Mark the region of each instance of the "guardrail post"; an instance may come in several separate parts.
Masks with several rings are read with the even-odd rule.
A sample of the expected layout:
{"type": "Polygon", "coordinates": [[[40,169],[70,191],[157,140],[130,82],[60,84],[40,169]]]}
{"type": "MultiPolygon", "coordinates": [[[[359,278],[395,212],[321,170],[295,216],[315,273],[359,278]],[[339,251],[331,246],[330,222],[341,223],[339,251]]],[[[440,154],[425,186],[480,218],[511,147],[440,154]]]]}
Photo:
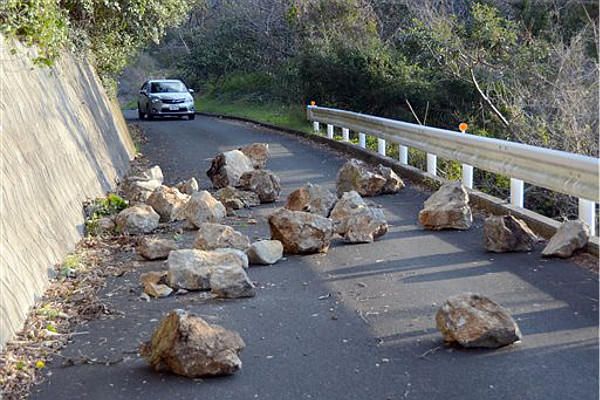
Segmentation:
{"type": "Polygon", "coordinates": [[[407,146],[399,145],[399,159],[400,163],[404,165],[408,165],[408,148],[407,146]]]}
{"type": "Polygon", "coordinates": [[[319,122],[315,121],[313,123],[313,131],[317,134],[319,133],[320,129],[319,122]]]}
{"type": "Polygon", "coordinates": [[[342,128],[343,141],[345,142],[349,142],[349,129],[347,128],[342,128]]]}
{"type": "Polygon", "coordinates": [[[427,172],[435,176],[437,175],[437,156],[433,154],[427,153],[427,172]]]}
{"type": "Polygon", "coordinates": [[[462,164],[462,181],[464,186],[470,189],[473,189],[473,166],[466,164],[462,164]]]}
{"type": "Polygon", "coordinates": [[[334,137],[334,126],[330,124],[327,124],[327,136],[329,139],[333,139],[334,137]]]}
{"type": "Polygon", "coordinates": [[[515,206],[523,208],[524,192],[524,183],[522,180],[511,178],[510,181],[510,186],[511,204],[515,206]]]}
{"type": "Polygon", "coordinates": [[[362,148],[366,148],[366,135],[363,133],[359,133],[359,146],[362,148]]]}
{"type": "Polygon", "coordinates": [[[578,203],[578,213],[579,219],[586,223],[589,228],[591,236],[595,236],[596,232],[595,225],[596,225],[595,210],[595,202],[585,199],[579,198],[578,203]]]}
{"type": "Polygon", "coordinates": [[[386,154],[386,141],[383,139],[378,138],[377,140],[378,144],[378,153],[381,155],[385,156],[386,154]]]}

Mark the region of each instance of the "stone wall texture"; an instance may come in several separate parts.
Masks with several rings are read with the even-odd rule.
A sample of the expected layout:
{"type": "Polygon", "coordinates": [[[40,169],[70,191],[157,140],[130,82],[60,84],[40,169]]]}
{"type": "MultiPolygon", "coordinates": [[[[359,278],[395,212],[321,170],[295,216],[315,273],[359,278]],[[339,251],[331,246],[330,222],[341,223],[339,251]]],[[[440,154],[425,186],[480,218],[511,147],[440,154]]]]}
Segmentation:
{"type": "Polygon", "coordinates": [[[33,51],[0,36],[0,324],[0,348],[20,329],[27,312],[47,286],[54,265],[61,261],[82,237],[84,221],[82,202],[87,199],[98,197],[114,188],[117,179],[125,173],[135,150],[119,107],[107,97],[94,70],[88,62],[66,54],[51,68],[34,66],[31,60],[33,51]]]}

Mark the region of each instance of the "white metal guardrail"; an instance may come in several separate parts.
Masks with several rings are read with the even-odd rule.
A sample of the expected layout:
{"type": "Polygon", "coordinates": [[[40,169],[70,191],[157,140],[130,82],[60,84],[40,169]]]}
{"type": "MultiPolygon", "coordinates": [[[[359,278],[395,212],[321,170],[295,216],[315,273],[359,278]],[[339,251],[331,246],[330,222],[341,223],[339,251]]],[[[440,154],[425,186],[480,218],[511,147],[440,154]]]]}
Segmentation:
{"type": "Polygon", "coordinates": [[[307,115],[317,133],[320,129],[319,124],[327,124],[327,138],[334,139],[334,126],[342,128],[344,141],[349,141],[349,130],[359,133],[359,146],[366,148],[366,135],[376,136],[378,140],[378,153],[385,155],[386,141],[399,145],[399,162],[408,165],[408,148],[412,147],[427,152],[427,172],[436,176],[437,168],[437,156],[463,163],[463,181],[466,186],[472,188],[473,167],[511,177],[511,204],[523,208],[524,182],[562,193],[577,197],[579,201],[579,218],[589,225],[593,235],[595,235],[595,203],[600,201],[599,184],[600,159],[592,157],[512,142],[467,134],[347,111],[309,105],[307,109],[307,115]]]}

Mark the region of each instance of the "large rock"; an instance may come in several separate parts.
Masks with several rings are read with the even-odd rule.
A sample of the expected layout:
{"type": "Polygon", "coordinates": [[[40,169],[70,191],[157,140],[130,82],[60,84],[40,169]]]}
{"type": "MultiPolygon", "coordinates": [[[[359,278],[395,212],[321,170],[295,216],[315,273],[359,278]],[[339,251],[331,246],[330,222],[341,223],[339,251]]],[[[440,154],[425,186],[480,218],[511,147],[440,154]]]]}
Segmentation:
{"type": "Polygon", "coordinates": [[[239,184],[240,189],[250,191],[257,194],[261,203],[268,203],[276,201],[279,197],[281,189],[279,178],[269,170],[254,170],[245,173],[240,177],[239,184]]]}
{"type": "Polygon", "coordinates": [[[160,222],[169,222],[177,219],[181,219],[181,211],[190,198],[190,196],[182,193],[176,188],[175,188],[162,185],[153,191],[146,201],[146,204],[150,205],[160,216],[160,222]]]}
{"type": "Polygon", "coordinates": [[[485,219],[484,224],[484,242],[486,250],[498,253],[507,252],[519,252],[532,250],[538,239],[534,233],[530,229],[525,222],[509,214],[504,216],[491,216],[485,219]]]}
{"type": "Polygon", "coordinates": [[[250,191],[242,191],[230,186],[228,186],[218,190],[215,194],[215,198],[219,200],[226,208],[228,210],[235,210],[252,207],[260,205],[260,200],[257,194],[250,191]]]}
{"type": "Polygon", "coordinates": [[[134,175],[127,176],[122,183],[120,188],[123,194],[123,197],[133,202],[145,202],[154,190],[163,184],[164,177],[161,168],[157,165],[134,175]]]}
{"type": "Polygon", "coordinates": [[[245,146],[239,149],[243,153],[252,161],[254,168],[259,169],[265,168],[270,155],[267,143],[254,143],[253,144],[245,146]]]}
{"type": "Polygon", "coordinates": [[[251,297],[255,296],[255,286],[251,281],[243,268],[238,265],[226,265],[214,267],[210,276],[210,282],[211,292],[218,297],[225,298],[232,298],[251,297]]]}
{"type": "Polygon", "coordinates": [[[344,192],[356,191],[362,196],[375,196],[382,193],[383,189],[387,183],[386,178],[376,171],[368,164],[360,160],[352,159],[343,165],[338,172],[336,181],[337,195],[341,197],[344,192]]]}
{"type": "Polygon", "coordinates": [[[278,240],[261,240],[263,241],[254,242],[247,251],[248,258],[251,264],[260,265],[273,265],[283,257],[283,244],[278,240]]]}
{"type": "Polygon", "coordinates": [[[220,222],[226,215],[226,210],[222,203],[217,200],[207,191],[200,191],[192,194],[190,199],[182,209],[181,214],[185,219],[196,227],[200,227],[202,223],[211,222],[220,222]]]}
{"type": "Polygon", "coordinates": [[[420,211],[418,217],[419,223],[427,229],[434,230],[451,229],[466,230],[470,228],[472,224],[472,213],[469,204],[469,197],[465,187],[459,181],[445,184],[425,201],[423,210],[420,211]]]}
{"type": "Polygon", "coordinates": [[[245,251],[233,248],[218,248],[213,250],[212,251],[212,252],[224,254],[230,254],[238,258],[239,260],[238,264],[239,263],[241,263],[242,267],[246,269],[249,267],[249,260],[248,256],[245,251]]]}
{"type": "Polygon", "coordinates": [[[167,280],[167,284],[171,287],[176,289],[197,290],[206,290],[210,289],[210,276],[214,268],[220,266],[238,266],[242,269],[247,262],[240,255],[230,252],[205,251],[192,249],[175,250],[170,253],[167,262],[168,267],[167,280]]]}
{"type": "Polygon", "coordinates": [[[569,221],[565,221],[551,238],[542,252],[542,256],[549,257],[554,256],[556,257],[567,258],[571,256],[575,251],[585,247],[589,241],[590,231],[588,226],[582,220],[573,220],[569,221]]]}
{"type": "Polygon", "coordinates": [[[186,194],[191,195],[195,192],[199,191],[199,185],[197,181],[194,177],[192,177],[185,181],[179,182],[175,187],[182,193],[186,194]]]}
{"type": "Polygon", "coordinates": [[[117,216],[115,220],[117,231],[130,234],[138,234],[149,233],[158,227],[160,216],[153,209],[153,208],[147,205],[138,205],[129,207],[121,211],[117,216]]]}
{"type": "Polygon", "coordinates": [[[455,342],[464,347],[474,347],[495,348],[510,344],[521,339],[521,332],[513,319],[505,309],[488,298],[477,294],[466,293],[448,298],[438,311],[436,315],[437,328],[442,334],[446,342],[451,343],[455,342]]]}
{"type": "Polygon", "coordinates": [[[356,191],[350,191],[343,194],[331,212],[330,217],[334,224],[334,230],[343,237],[344,240],[351,243],[368,243],[387,233],[388,225],[382,210],[378,208],[369,207],[356,191]]]}
{"type": "Polygon", "coordinates": [[[211,166],[207,173],[214,187],[218,189],[228,186],[238,186],[240,177],[246,172],[254,170],[254,167],[252,161],[245,154],[238,150],[231,150],[217,155],[212,161],[211,166]]]}
{"type": "Polygon", "coordinates": [[[393,194],[399,192],[405,185],[401,178],[390,168],[379,164],[376,169],[378,173],[386,179],[386,182],[381,190],[381,194],[393,194]]]}
{"type": "Polygon", "coordinates": [[[307,254],[321,252],[327,252],[333,235],[333,224],[331,220],[315,214],[298,211],[292,211],[282,208],[270,216],[268,220],[271,232],[271,238],[275,240],[279,240],[282,244],[286,253],[293,254],[307,254]]]}
{"type": "Polygon", "coordinates": [[[171,239],[164,239],[149,237],[145,237],[140,240],[136,249],[137,253],[149,260],[166,259],[170,252],[177,249],[177,245],[175,241],[171,239]]]}
{"type": "Polygon", "coordinates": [[[140,349],[140,353],[156,371],[166,371],[192,378],[208,376],[228,375],[240,370],[242,363],[238,356],[245,345],[238,333],[227,330],[217,325],[211,325],[199,317],[181,310],[174,310],[169,313],[159,324],[150,341],[143,344],[140,349]]]}
{"type": "Polygon", "coordinates": [[[233,248],[241,250],[245,250],[251,245],[248,237],[229,226],[212,223],[205,223],[200,225],[194,243],[194,248],[205,250],[211,250],[219,248],[233,248]]]}
{"type": "Polygon", "coordinates": [[[334,193],[319,185],[314,185],[309,183],[304,186],[295,190],[288,196],[287,201],[284,207],[293,211],[301,211],[319,214],[324,217],[328,217],[330,212],[334,205],[337,199],[334,193]]]}

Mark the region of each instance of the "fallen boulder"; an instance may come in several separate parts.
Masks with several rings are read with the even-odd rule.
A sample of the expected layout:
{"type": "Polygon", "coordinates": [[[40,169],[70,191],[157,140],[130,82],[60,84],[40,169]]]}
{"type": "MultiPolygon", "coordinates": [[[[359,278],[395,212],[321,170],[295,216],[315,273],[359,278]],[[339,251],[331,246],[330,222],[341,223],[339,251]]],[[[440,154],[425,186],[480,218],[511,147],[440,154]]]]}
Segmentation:
{"type": "Polygon", "coordinates": [[[381,209],[368,206],[359,194],[354,190],[349,192],[345,192],[335,205],[331,212],[330,217],[333,222],[335,232],[342,236],[346,242],[355,243],[366,243],[371,242],[388,232],[388,225],[383,212],[381,209]]]}
{"type": "Polygon", "coordinates": [[[192,177],[185,181],[180,182],[174,186],[180,191],[180,192],[188,195],[192,195],[195,192],[199,191],[199,185],[197,181],[194,177],[192,177]]]}
{"type": "Polygon", "coordinates": [[[465,187],[459,182],[452,182],[443,185],[425,201],[424,207],[419,213],[418,218],[419,222],[425,229],[436,230],[449,229],[466,230],[470,228],[472,224],[472,213],[469,204],[469,197],[465,187]]]}
{"type": "Polygon", "coordinates": [[[491,216],[485,219],[483,228],[484,238],[484,242],[486,250],[498,253],[507,252],[519,252],[532,250],[538,239],[534,233],[530,229],[525,222],[509,214],[504,216],[491,216]]]}
{"type": "Polygon", "coordinates": [[[442,334],[445,341],[449,343],[457,343],[466,348],[474,347],[495,348],[510,344],[521,339],[521,332],[508,311],[488,298],[477,294],[466,293],[448,298],[437,312],[436,317],[437,328],[442,334]]]}
{"type": "Polygon", "coordinates": [[[217,200],[207,191],[200,191],[192,194],[190,199],[182,209],[181,214],[188,221],[196,227],[200,227],[201,224],[208,222],[218,222],[226,216],[226,210],[222,203],[217,200]]]}
{"type": "Polygon", "coordinates": [[[385,178],[386,182],[382,188],[380,194],[393,194],[399,192],[405,185],[401,178],[390,168],[379,164],[376,170],[379,174],[385,178]]]}
{"type": "Polygon", "coordinates": [[[247,156],[251,161],[255,169],[260,169],[265,168],[270,155],[267,143],[254,143],[240,148],[239,150],[247,156]]]}
{"type": "Polygon", "coordinates": [[[260,199],[256,193],[249,191],[242,191],[230,186],[228,186],[218,190],[215,194],[215,198],[219,200],[226,208],[228,210],[236,210],[260,205],[260,199]]]}
{"type": "Polygon", "coordinates": [[[155,371],[166,371],[192,378],[208,376],[229,375],[240,369],[242,364],[239,355],[245,345],[238,333],[227,330],[217,325],[211,325],[199,317],[181,310],[174,310],[169,313],[159,324],[151,339],[140,347],[140,353],[155,371]]]}
{"type": "Polygon", "coordinates": [[[160,217],[153,209],[153,208],[147,205],[138,205],[129,207],[121,211],[116,217],[115,222],[117,231],[130,234],[138,234],[149,233],[158,227],[160,217]]]}
{"type": "Polygon", "coordinates": [[[260,265],[273,265],[283,257],[283,244],[278,240],[261,240],[263,241],[254,242],[247,251],[248,258],[251,264],[260,265]]]}
{"type": "Polygon", "coordinates": [[[211,180],[214,187],[218,189],[228,186],[238,186],[240,177],[246,172],[254,170],[254,167],[252,162],[245,154],[238,150],[232,150],[218,154],[212,161],[210,169],[207,171],[207,175],[211,180]]]}
{"type": "Polygon", "coordinates": [[[243,268],[246,269],[249,267],[249,260],[247,255],[246,252],[238,249],[232,248],[219,248],[212,250],[212,252],[224,254],[230,254],[238,258],[243,268]]]}
{"type": "Polygon", "coordinates": [[[198,290],[206,290],[210,289],[210,276],[215,266],[219,266],[236,265],[243,269],[245,261],[242,257],[235,253],[229,252],[206,251],[191,249],[171,251],[167,260],[168,269],[167,278],[167,283],[170,287],[175,289],[198,290]]]}
{"type": "Polygon", "coordinates": [[[387,182],[385,177],[384,177],[368,164],[362,161],[355,159],[351,159],[344,164],[338,172],[336,180],[337,195],[341,197],[344,192],[354,191],[358,192],[361,196],[375,196],[381,194],[387,182]]]}
{"type": "Polygon", "coordinates": [[[563,223],[549,241],[546,246],[542,251],[542,255],[546,257],[553,257],[568,258],[577,250],[584,248],[588,243],[590,235],[590,230],[586,223],[580,220],[570,220],[563,223]]]}
{"type": "Polygon", "coordinates": [[[163,184],[164,177],[161,168],[157,165],[134,175],[127,176],[120,185],[120,190],[123,194],[123,197],[132,202],[145,202],[152,192],[157,188],[163,184]]]}
{"type": "Polygon", "coordinates": [[[177,219],[181,219],[181,211],[190,198],[190,196],[182,193],[176,188],[161,185],[151,193],[145,203],[149,205],[160,215],[160,222],[169,222],[177,219]]]}
{"type": "Polygon", "coordinates": [[[268,220],[271,232],[271,239],[278,240],[282,243],[285,252],[291,254],[307,254],[321,252],[327,252],[333,235],[333,225],[331,220],[316,214],[298,211],[292,211],[282,208],[270,216],[268,220]]]}
{"type": "Polygon", "coordinates": [[[309,183],[304,186],[293,191],[288,197],[284,207],[293,211],[301,211],[313,213],[320,215],[324,217],[328,217],[330,212],[334,205],[337,199],[334,193],[319,185],[314,185],[309,183]]]}
{"type": "Polygon", "coordinates": [[[144,292],[149,295],[156,298],[160,298],[169,296],[173,291],[170,287],[165,284],[167,272],[152,271],[145,273],[141,274],[140,279],[144,292]]]}
{"type": "Polygon", "coordinates": [[[194,243],[194,248],[205,250],[211,250],[219,248],[233,248],[241,250],[245,250],[251,245],[248,237],[229,226],[212,223],[203,223],[198,227],[198,231],[194,243]]]}
{"type": "Polygon", "coordinates": [[[213,268],[213,269],[210,275],[210,283],[211,292],[218,297],[223,298],[255,297],[255,286],[251,281],[243,268],[238,265],[221,265],[213,268]]]}
{"type": "Polygon", "coordinates": [[[175,241],[170,239],[164,239],[148,237],[143,237],[139,242],[136,250],[140,255],[149,260],[166,259],[170,252],[177,249],[177,245],[175,241]]]}
{"type": "Polygon", "coordinates": [[[254,170],[245,173],[240,177],[239,184],[240,189],[250,191],[256,193],[261,203],[268,203],[276,201],[279,197],[281,189],[279,178],[269,170],[254,170]]]}

